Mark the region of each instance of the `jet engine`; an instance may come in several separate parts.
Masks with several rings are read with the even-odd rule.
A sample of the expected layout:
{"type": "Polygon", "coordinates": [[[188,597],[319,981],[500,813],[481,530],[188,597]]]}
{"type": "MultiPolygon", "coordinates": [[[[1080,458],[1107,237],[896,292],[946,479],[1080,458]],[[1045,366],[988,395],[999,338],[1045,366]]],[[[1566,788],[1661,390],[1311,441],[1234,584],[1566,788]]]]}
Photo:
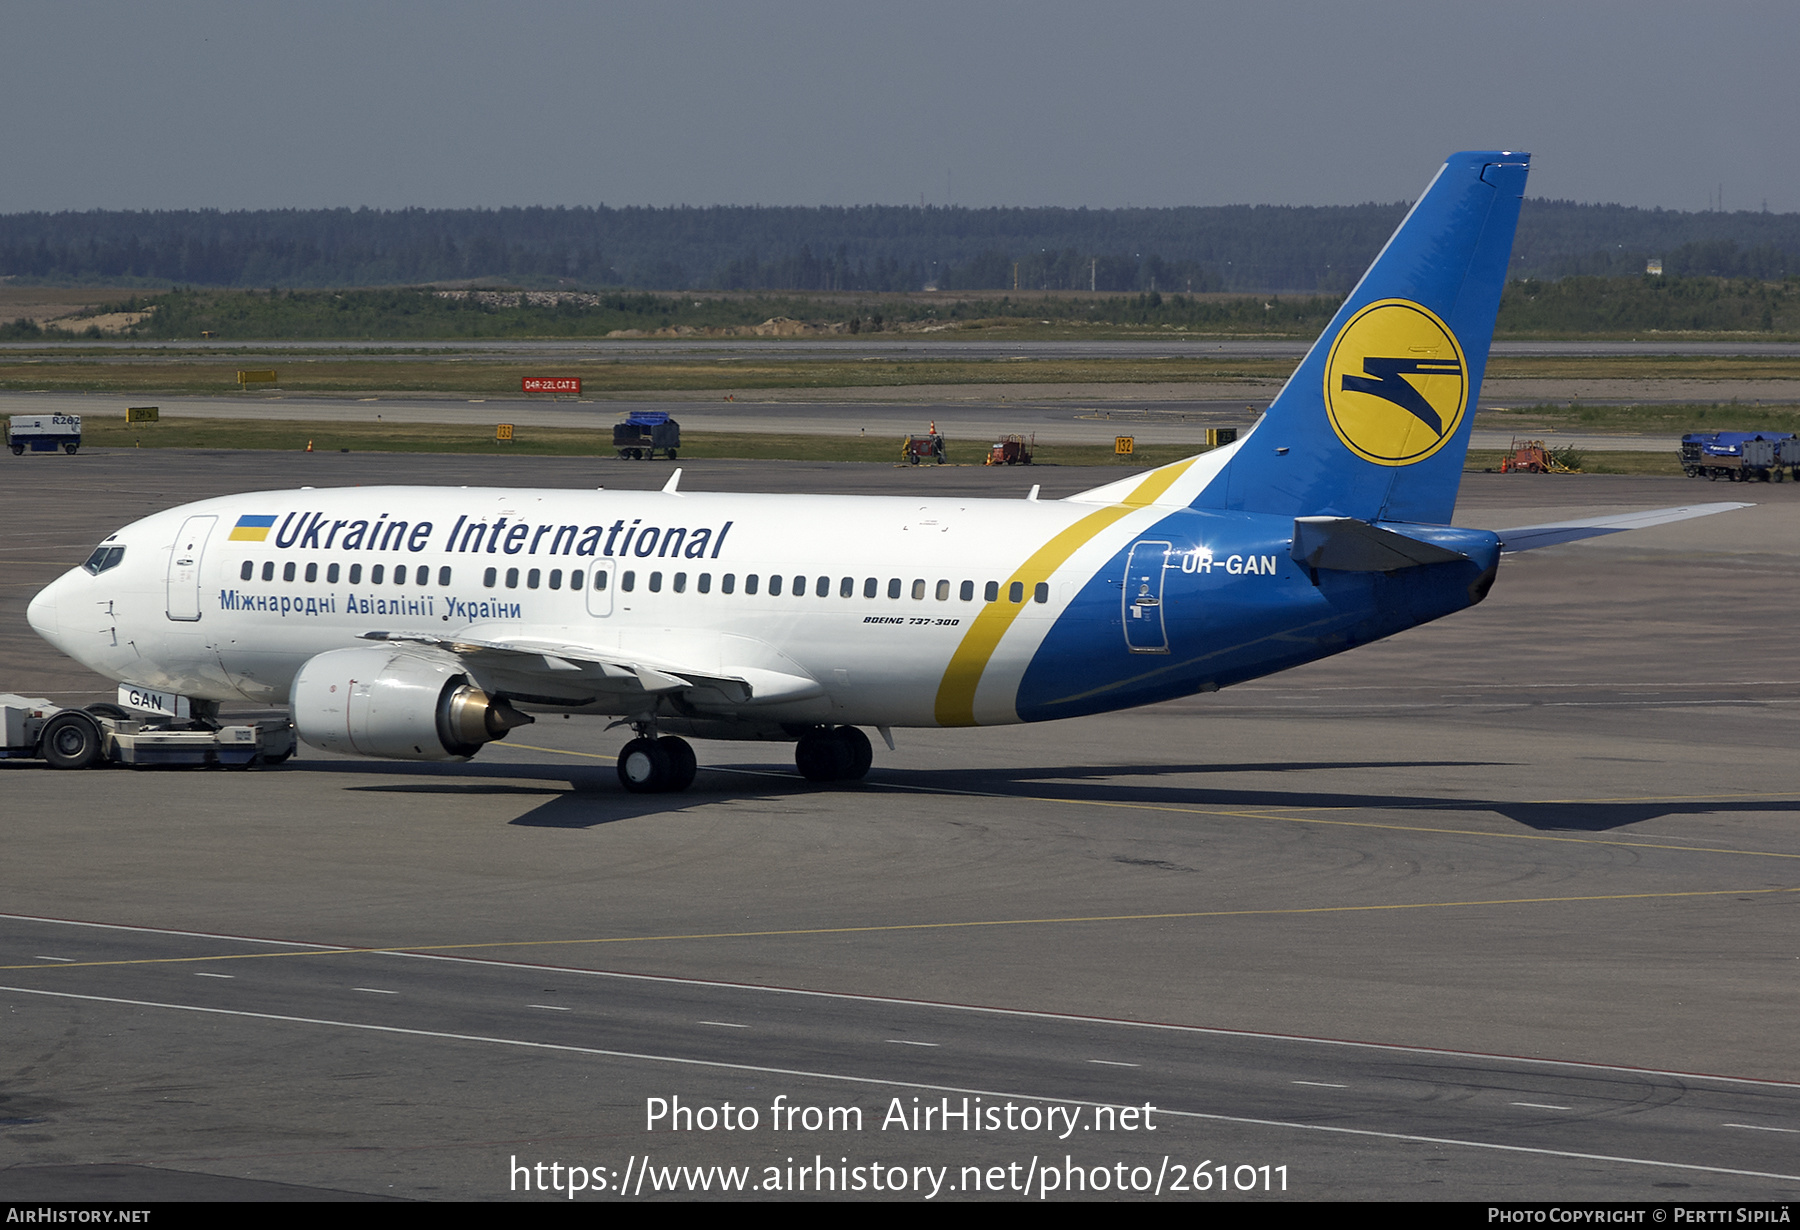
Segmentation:
{"type": "Polygon", "coordinates": [[[467,759],[484,743],[501,738],[512,728],[535,720],[503,701],[492,699],[468,677],[459,661],[450,655],[392,647],[334,650],[314,656],[303,665],[293,681],[290,699],[295,730],[305,742],[320,749],[367,756],[419,760],[467,759]]]}

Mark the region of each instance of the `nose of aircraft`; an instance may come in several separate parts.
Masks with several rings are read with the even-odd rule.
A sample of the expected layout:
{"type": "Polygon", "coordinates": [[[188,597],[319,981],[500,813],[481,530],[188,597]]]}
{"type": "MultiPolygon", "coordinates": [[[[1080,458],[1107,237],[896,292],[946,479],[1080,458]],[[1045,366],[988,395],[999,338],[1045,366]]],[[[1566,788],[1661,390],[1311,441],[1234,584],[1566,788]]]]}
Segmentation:
{"type": "Polygon", "coordinates": [[[37,594],[28,605],[27,618],[31,626],[41,637],[60,650],[64,648],[61,638],[61,626],[58,607],[58,592],[66,588],[67,578],[59,578],[37,594]]]}

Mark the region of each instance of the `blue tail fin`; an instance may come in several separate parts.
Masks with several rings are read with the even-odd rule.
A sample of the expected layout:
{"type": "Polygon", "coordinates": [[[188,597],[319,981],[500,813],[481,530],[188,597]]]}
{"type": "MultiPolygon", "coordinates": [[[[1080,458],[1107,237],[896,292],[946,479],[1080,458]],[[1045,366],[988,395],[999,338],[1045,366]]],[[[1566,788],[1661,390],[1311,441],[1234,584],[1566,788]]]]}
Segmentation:
{"type": "Polygon", "coordinates": [[[1335,515],[1365,520],[1448,523],[1453,511],[1522,199],[1529,154],[1473,151],[1452,154],[1255,428],[1195,501],[1195,506],[1298,516],[1335,515]]]}

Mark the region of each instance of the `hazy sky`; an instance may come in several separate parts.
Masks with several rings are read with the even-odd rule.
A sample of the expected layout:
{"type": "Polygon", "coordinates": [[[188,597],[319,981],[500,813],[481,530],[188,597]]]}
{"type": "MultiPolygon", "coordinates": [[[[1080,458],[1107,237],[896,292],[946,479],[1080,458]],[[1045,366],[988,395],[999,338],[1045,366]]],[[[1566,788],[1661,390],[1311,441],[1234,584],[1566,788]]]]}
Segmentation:
{"type": "Polygon", "coordinates": [[[1800,211],[1800,2],[1669,1],[1449,4],[1442,0],[1311,3],[931,2],[550,3],[59,3],[7,3],[0,109],[0,212],[94,208],[918,203],[1090,206],[1393,201],[1417,195],[1446,152],[1467,147],[1526,149],[1535,155],[1529,195],[1702,210],[1722,188],[1725,207],[1800,211]]]}

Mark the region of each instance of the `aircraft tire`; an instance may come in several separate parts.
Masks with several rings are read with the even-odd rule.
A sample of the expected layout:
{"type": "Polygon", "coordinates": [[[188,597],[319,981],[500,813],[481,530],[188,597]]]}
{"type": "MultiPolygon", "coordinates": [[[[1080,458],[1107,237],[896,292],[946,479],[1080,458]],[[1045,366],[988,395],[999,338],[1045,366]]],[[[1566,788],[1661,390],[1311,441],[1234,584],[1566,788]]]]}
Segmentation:
{"type": "Polygon", "coordinates": [[[666,754],[670,768],[668,783],[663,789],[669,792],[682,792],[692,785],[697,772],[697,761],[693,749],[685,740],[672,736],[665,736],[656,740],[656,745],[666,754]]]}
{"type": "Polygon", "coordinates": [[[802,775],[810,781],[824,783],[843,779],[851,767],[851,753],[849,747],[830,728],[820,727],[807,732],[796,744],[795,757],[796,766],[802,775]]]}
{"type": "Polygon", "coordinates": [[[99,725],[83,712],[71,710],[57,715],[46,724],[41,735],[40,750],[45,761],[56,769],[86,769],[100,764],[104,757],[102,734],[99,725]]]}
{"type": "Polygon", "coordinates": [[[671,779],[671,767],[667,752],[654,740],[639,738],[628,742],[619,754],[617,769],[620,782],[627,791],[634,793],[654,793],[666,790],[671,779]]]}
{"type": "Polygon", "coordinates": [[[832,738],[845,749],[849,761],[837,780],[859,780],[865,776],[872,765],[873,754],[871,742],[859,728],[852,726],[839,726],[831,732],[832,738]]]}

